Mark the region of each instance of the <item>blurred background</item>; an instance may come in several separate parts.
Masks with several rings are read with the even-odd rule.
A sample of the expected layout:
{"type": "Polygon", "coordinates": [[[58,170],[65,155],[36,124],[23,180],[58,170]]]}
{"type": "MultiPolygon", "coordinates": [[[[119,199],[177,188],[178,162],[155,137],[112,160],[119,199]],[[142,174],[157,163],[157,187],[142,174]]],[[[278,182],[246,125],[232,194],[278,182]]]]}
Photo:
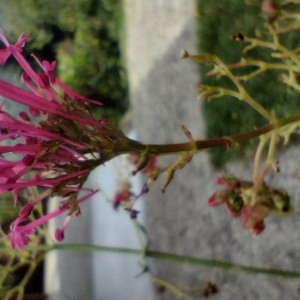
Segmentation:
{"type": "MultiPolygon", "coordinates": [[[[240,60],[243,44],[232,40],[230,36],[239,32],[248,35],[258,35],[263,28],[264,17],[260,0],[237,1],[231,0],[208,1],[178,0],[174,1],[162,0],[56,0],[50,1],[18,0],[0,2],[0,24],[11,41],[16,40],[22,31],[29,37],[24,52],[28,59],[33,52],[42,60],[57,61],[57,76],[78,93],[103,102],[103,107],[92,110],[96,115],[111,118],[127,132],[144,142],[157,143],[184,141],[184,137],[177,126],[182,123],[198,138],[228,135],[247,130],[263,124],[263,119],[243,103],[232,99],[217,99],[200,105],[196,87],[199,82],[214,83],[214,79],[203,77],[208,69],[180,59],[180,50],[185,49],[191,53],[208,52],[215,53],[227,63],[240,60]]],[[[299,254],[298,247],[299,233],[290,229],[298,223],[296,216],[286,219],[271,218],[268,230],[263,239],[255,239],[223,211],[212,211],[206,204],[206,200],[215,188],[213,180],[220,170],[240,173],[247,178],[251,176],[251,161],[254,151],[254,142],[250,141],[231,151],[216,149],[200,155],[178,174],[164,196],[159,192],[161,181],[143,202],[141,219],[146,226],[153,249],[200,257],[220,259],[236,262],[297,270],[299,266],[299,254]]],[[[139,256],[133,256],[128,262],[128,255],[113,254],[52,253],[46,264],[46,271],[43,277],[43,266],[38,270],[27,288],[28,293],[41,293],[46,285],[46,292],[54,299],[176,299],[173,292],[163,290],[156,280],[153,285],[150,276],[134,279],[143,270],[138,263],[139,256]]],[[[218,284],[220,292],[216,299],[281,299],[288,294],[288,299],[296,299],[298,282],[275,279],[260,275],[256,278],[234,273],[172,263],[148,261],[154,273],[176,285],[193,286],[193,299],[201,297],[200,291],[206,280],[212,280],[218,284]]],[[[138,240],[131,220],[112,210],[110,206],[103,207],[105,200],[99,197],[90,202],[83,210],[83,215],[72,223],[67,234],[66,242],[90,243],[139,248],[143,246],[138,240]],[[118,228],[126,228],[125,233],[118,228]]],[[[266,72],[247,85],[253,97],[277,115],[284,116],[298,109],[297,94],[280,83],[278,76],[272,72],[266,72]]],[[[299,200],[299,181],[292,179],[291,174],[297,170],[297,149],[292,148],[281,159],[287,166],[279,179],[271,178],[272,183],[287,186],[294,199],[299,200]]],[[[107,193],[110,198],[119,178],[111,173],[124,171],[124,163],[115,164],[91,174],[90,184],[109,187],[107,193]]],[[[21,69],[10,59],[8,66],[0,67],[1,77],[20,84],[21,69]]],[[[18,211],[10,212],[5,206],[11,199],[1,201],[0,217],[2,225],[7,227],[18,211]]],[[[294,47],[299,41],[289,34],[285,41],[289,47],[294,47]]],[[[250,52],[258,58],[265,59],[270,53],[250,52]]],[[[139,190],[144,178],[137,178],[134,189],[139,190]]],[[[225,79],[221,79],[221,85],[231,85],[225,79]]],[[[9,109],[19,111],[7,103],[9,109]]],[[[52,232],[56,225],[51,223],[52,232]]],[[[296,214],[299,207],[295,205],[296,214]]]]}

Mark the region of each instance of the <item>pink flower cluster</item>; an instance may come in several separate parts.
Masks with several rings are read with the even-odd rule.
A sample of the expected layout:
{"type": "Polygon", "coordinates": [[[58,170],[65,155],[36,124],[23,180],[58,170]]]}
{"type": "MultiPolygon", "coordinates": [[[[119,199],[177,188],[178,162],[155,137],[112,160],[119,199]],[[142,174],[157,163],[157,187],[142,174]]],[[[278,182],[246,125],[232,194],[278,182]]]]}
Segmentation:
{"type": "Polygon", "coordinates": [[[25,205],[12,225],[10,235],[12,248],[18,247],[21,251],[24,245],[29,244],[28,235],[33,234],[36,227],[43,224],[52,218],[68,210],[68,216],[61,228],[57,230],[56,237],[59,241],[63,238],[65,229],[71,216],[81,213],[78,204],[84,201],[97,192],[83,187],[89,173],[96,166],[102,163],[101,158],[102,152],[109,147],[115,139],[111,138],[115,133],[114,128],[107,120],[101,119],[97,120],[92,117],[89,108],[89,102],[99,103],[76,94],[56,77],[54,70],[56,63],[41,62],[33,56],[43,71],[40,73],[35,72],[22,54],[26,39],[23,33],[15,44],[10,44],[0,28],[0,39],[6,47],[0,50],[0,63],[5,64],[8,58],[12,55],[24,70],[22,77],[23,81],[32,91],[19,87],[0,79],[0,95],[10,100],[27,106],[28,110],[20,112],[17,117],[4,110],[4,105],[0,103],[0,137],[2,142],[0,146],[0,192],[13,191],[15,205],[16,204],[21,190],[28,187],[38,187],[42,193],[39,197],[25,205]],[[58,209],[30,222],[29,217],[35,205],[44,199],[58,195],[63,201],[58,209]],[[79,191],[84,191],[88,194],[78,199],[79,191]]]}
{"type": "Polygon", "coordinates": [[[216,178],[216,183],[225,186],[224,188],[215,192],[208,200],[208,206],[216,206],[224,204],[229,213],[233,217],[240,217],[242,225],[247,229],[252,230],[255,235],[259,234],[265,229],[264,220],[267,217],[271,211],[275,211],[279,213],[287,213],[291,211],[290,199],[286,191],[282,189],[273,189],[269,187],[264,183],[260,187],[255,187],[252,182],[239,180],[232,175],[225,175],[223,174],[216,178]]]}

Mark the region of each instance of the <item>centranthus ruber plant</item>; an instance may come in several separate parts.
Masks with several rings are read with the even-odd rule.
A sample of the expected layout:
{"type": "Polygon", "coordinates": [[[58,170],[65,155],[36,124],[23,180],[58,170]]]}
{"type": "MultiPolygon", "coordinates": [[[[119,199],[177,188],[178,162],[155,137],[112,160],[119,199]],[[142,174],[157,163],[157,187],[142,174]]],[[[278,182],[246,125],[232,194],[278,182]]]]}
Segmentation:
{"type": "Polygon", "coordinates": [[[26,38],[22,33],[15,44],[10,44],[1,29],[0,36],[5,48],[0,51],[0,61],[3,65],[11,55],[15,58],[24,71],[22,78],[23,82],[30,90],[12,84],[0,79],[0,95],[15,102],[25,105],[29,109],[20,112],[18,117],[6,112],[4,104],[0,105],[1,142],[10,141],[0,146],[0,189],[2,193],[10,191],[14,194],[14,204],[17,204],[21,190],[37,186],[40,190],[40,195],[26,203],[11,226],[10,239],[12,247],[21,249],[29,243],[28,236],[34,234],[37,227],[67,210],[67,217],[60,228],[56,229],[55,238],[60,241],[64,238],[64,232],[72,216],[78,216],[80,212],[79,204],[95,194],[98,190],[88,189],[83,186],[90,172],[96,167],[119,155],[129,153],[135,165],[134,175],[140,170],[148,177],[140,194],[136,195],[130,191],[130,184],[123,185],[111,202],[116,209],[122,203],[133,219],[139,215],[134,208],[135,201],[143,194],[148,192],[153,182],[162,174],[166,174],[166,180],[162,188],[163,193],[178,170],[188,164],[199,150],[216,147],[224,147],[228,149],[246,140],[260,136],[260,140],[254,162],[254,172],[252,181],[247,182],[228,175],[222,175],[217,179],[217,183],[224,185],[224,189],[213,194],[207,203],[213,207],[224,202],[230,214],[235,217],[239,216],[244,227],[258,234],[264,229],[264,219],[272,211],[283,213],[291,211],[290,198],[284,189],[270,188],[264,181],[265,176],[270,169],[278,170],[274,154],[279,137],[284,136],[287,142],[290,135],[298,130],[300,113],[278,119],[252,98],[241,82],[246,81],[269,68],[279,68],[286,72],[284,80],[297,89],[300,85],[295,83],[295,78],[300,72],[299,68],[300,62],[299,57],[278,43],[276,29],[269,24],[265,24],[274,42],[269,42],[248,38],[240,33],[232,37],[237,40],[249,43],[245,51],[259,46],[273,49],[277,58],[284,60],[283,64],[273,63],[263,64],[254,60],[244,59],[239,63],[227,65],[214,54],[191,55],[184,51],[182,57],[213,65],[209,75],[224,76],[228,77],[234,85],[235,89],[201,85],[201,97],[211,99],[225,95],[231,96],[246,102],[267,120],[267,124],[250,131],[229,136],[200,140],[194,139],[191,132],[181,124],[180,129],[188,139],[186,143],[157,145],[145,144],[129,139],[108,119],[92,117],[90,104],[101,105],[97,102],[86,98],[77,94],[59,80],[55,74],[55,62],[39,61],[37,57],[32,55],[41,69],[40,74],[34,70],[22,54],[26,38]],[[55,196],[61,197],[61,203],[56,210],[34,220],[29,218],[37,203],[55,196]],[[157,167],[156,156],[176,153],[180,156],[171,164],[165,167],[157,167]],[[257,70],[248,74],[235,75],[232,70],[246,66],[257,66],[257,70]],[[263,148],[269,144],[268,156],[265,163],[261,164],[263,148]]]}
{"type": "MultiPolygon", "coordinates": [[[[132,176],[141,171],[146,179],[141,191],[137,194],[132,191],[130,183],[124,180],[111,201],[112,206],[116,209],[124,208],[132,219],[138,218],[138,212],[135,208],[136,201],[144,194],[148,192],[155,181],[164,174],[166,179],[161,189],[164,193],[177,172],[186,166],[200,150],[223,146],[227,151],[247,140],[258,138],[258,145],[254,156],[253,175],[249,181],[230,174],[220,174],[215,181],[221,188],[212,194],[208,201],[209,207],[224,205],[232,217],[239,218],[243,227],[257,235],[265,229],[265,219],[270,213],[285,214],[292,211],[291,199],[284,187],[271,187],[265,177],[270,172],[279,173],[278,161],[275,154],[280,141],[287,144],[292,134],[299,134],[300,122],[300,114],[299,109],[290,114],[283,109],[279,111],[270,111],[254,98],[247,83],[263,73],[272,70],[280,73],[278,80],[295,94],[300,92],[300,50],[298,46],[292,49],[285,46],[280,37],[299,29],[299,13],[289,12],[287,8],[279,10],[274,0],[264,0],[262,10],[266,16],[264,31],[259,32],[255,38],[239,33],[232,36],[232,43],[244,43],[245,45],[240,61],[227,64],[215,54],[207,53],[192,55],[183,50],[182,58],[190,59],[211,67],[207,74],[217,80],[224,77],[230,84],[226,86],[202,84],[198,85],[201,99],[211,100],[225,96],[244,102],[264,120],[264,125],[231,135],[200,140],[195,139],[190,131],[183,124],[178,126],[188,141],[182,143],[168,144],[146,144],[130,139],[110,120],[93,116],[91,110],[91,105],[102,105],[98,102],[81,96],[60,81],[55,74],[55,62],[41,61],[34,55],[32,55],[41,71],[35,71],[22,53],[25,44],[26,36],[22,33],[16,43],[11,44],[0,28],[0,39],[4,45],[0,51],[0,63],[4,64],[12,55],[24,71],[22,75],[23,86],[19,87],[0,78],[0,95],[9,100],[23,105],[27,107],[16,116],[6,110],[4,102],[0,104],[0,193],[12,192],[14,200],[11,204],[21,208],[17,217],[10,226],[10,231],[6,234],[0,229],[3,243],[10,243],[11,247],[21,250],[31,250],[29,242],[34,240],[36,249],[46,249],[36,246],[44,239],[37,234],[44,223],[65,212],[67,216],[55,233],[55,237],[59,242],[64,238],[65,230],[73,216],[80,216],[80,205],[100,190],[84,187],[85,181],[94,168],[122,154],[130,154],[129,159],[133,166],[132,176]],[[61,202],[55,210],[45,213],[41,209],[41,203],[57,196],[61,202]],[[176,158],[170,165],[162,166],[157,163],[158,155],[177,154],[176,158]],[[266,60],[254,58],[252,50],[258,51],[262,50],[271,55],[266,60]]],[[[22,251],[28,262],[41,260],[36,251],[22,251]]],[[[17,270],[15,257],[7,255],[7,269],[17,270]]],[[[221,264],[198,260],[198,264],[230,268],[229,263],[221,264]]],[[[163,258],[162,253],[146,249],[142,255],[163,258]]],[[[257,268],[241,267],[234,269],[271,274],[257,268]]],[[[280,2],[283,7],[292,3],[296,6],[300,4],[298,0],[288,0],[280,2]]],[[[286,276],[286,272],[276,270],[272,273],[286,276]]],[[[21,300],[24,285],[20,285],[19,298],[21,300]]],[[[179,258],[166,253],[175,260],[179,258]]],[[[0,275],[0,287],[3,282],[0,275]]],[[[196,258],[189,260],[195,263],[196,258]]],[[[184,262],[187,257],[181,257],[184,262]]]]}

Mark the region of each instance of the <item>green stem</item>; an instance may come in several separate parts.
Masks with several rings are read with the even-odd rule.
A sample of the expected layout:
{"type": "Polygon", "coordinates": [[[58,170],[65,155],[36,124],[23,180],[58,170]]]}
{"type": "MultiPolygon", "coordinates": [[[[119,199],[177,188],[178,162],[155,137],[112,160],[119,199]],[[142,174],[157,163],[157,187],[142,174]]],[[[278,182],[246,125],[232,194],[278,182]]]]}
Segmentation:
{"type": "Polygon", "coordinates": [[[157,145],[153,144],[145,144],[146,153],[150,155],[167,154],[178,153],[188,151],[199,151],[205,149],[213,148],[218,147],[229,147],[234,144],[238,144],[246,140],[257,137],[263,134],[270,132],[275,129],[278,129],[282,127],[290,124],[294,122],[300,121],[300,112],[286,118],[276,120],[276,124],[268,124],[258,128],[251,131],[246,132],[224,137],[207,139],[203,140],[197,140],[192,143],[191,142],[172,144],[157,145]]]}
{"type": "Polygon", "coordinates": [[[266,136],[262,136],[260,139],[260,141],[257,148],[254,161],[253,174],[253,182],[257,182],[256,181],[259,176],[259,169],[261,158],[262,152],[267,141],[267,140],[266,136]]]}
{"type": "Polygon", "coordinates": [[[227,65],[222,62],[218,57],[215,57],[215,61],[217,64],[222,70],[222,74],[226,75],[235,85],[239,92],[239,99],[244,101],[252,107],[270,122],[272,122],[274,119],[273,115],[271,114],[248,94],[245,88],[240,82],[237,77],[233,75],[233,74],[227,66],[227,65]]]}
{"type": "MultiPolygon", "coordinates": [[[[140,255],[142,251],[145,257],[171,261],[181,263],[185,263],[194,265],[198,265],[215,268],[223,269],[251,274],[261,274],[273,276],[277,276],[285,278],[300,278],[300,272],[269,268],[256,267],[239,264],[211,259],[200,258],[191,256],[175,254],[164,252],[147,249],[144,251],[139,249],[129,248],[115,247],[94,245],[80,244],[56,244],[52,246],[47,245],[35,246],[35,250],[39,249],[44,251],[49,252],[53,250],[61,250],[84,251],[96,251],[125,254],[129,254],[140,255]]],[[[30,246],[27,246],[27,249],[30,249],[30,246]]]]}

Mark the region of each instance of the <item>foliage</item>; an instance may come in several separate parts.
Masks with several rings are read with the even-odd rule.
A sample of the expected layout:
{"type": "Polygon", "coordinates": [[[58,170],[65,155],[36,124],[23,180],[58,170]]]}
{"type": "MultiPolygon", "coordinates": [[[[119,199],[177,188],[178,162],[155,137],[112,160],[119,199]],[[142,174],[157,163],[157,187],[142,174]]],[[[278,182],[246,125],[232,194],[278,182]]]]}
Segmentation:
{"type": "Polygon", "coordinates": [[[20,31],[24,30],[29,37],[28,46],[29,51],[33,51],[41,58],[52,60],[57,60],[59,77],[79,93],[100,101],[106,105],[107,109],[96,108],[97,114],[112,118],[117,122],[128,106],[127,84],[126,73],[123,67],[122,53],[120,47],[120,38],[124,34],[121,29],[123,20],[122,0],[116,0],[111,1],[105,0],[97,1],[91,0],[87,1],[81,0],[65,1],[44,1],[23,0],[19,1],[4,1],[1,5],[1,15],[3,26],[13,40],[18,37],[20,31]]]}
{"type": "MultiPolygon", "coordinates": [[[[236,1],[232,0],[208,1],[197,0],[198,8],[200,12],[200,16],[198,25],[199,39],[199,47],[202,52],[209,52],[215,54],[228,64],[238,61],[242,58],[246,58],[254,57],[258,60],[269,62],[277,60],[271,57],[272,49],[264,48],[253,48],[246,52],[241,52],[245,45],[242,43],[238,43],[230,37],[238,33],[250,36],[254,36],[259,39],[266,39],[270,41],[271,37],[266,32],[263,25],[263,21],[265,17],[261,9],[261,1],[236,1]]],[[[223,99],[219,98],[214,100],[214,104],[204,102],[204,112],[207,122],[206,128],[208,137],[229,135],[248,130],[263,124],[265,120],[255,111],[247,108],[246,103],[235,101],[232,97],[224,95],[223,99]]],[[[283,117],[295,112],[299,108],[298,95],[295,90],[288,87],[284,84],[280,78],[280,72],[271,68],[259,74],[250,80],[245,82],[245,86],[253,98],[267,109],[275,112],[276,116],[283,117]]],[[[253,155],[255,143],[254,141],[249,141],[237,148],[224,154],[222,149],[214,149],[210,152],[213,162],[216,167],[221,167],[223,163],[233,158],[240,157],[244,157],[248,158],[253,155]]],[[[296,29],[289,32],[284,32],[279,35],[279,41],[285,45],[288,49],[295,49],[298,45],[298,37],[300,29],[296,29]]],[[[202,82],[209,85],[216,83],[216,77],[206,77],[205,73],[209,70],[209,66],[201,65],[202,82]]],[[[218,84],[227,87],[232,87],[232,83],[224,76],[218,80],[218,84]]],[[[235,74],[242,72],[248,72],[255,69],[255,66],[249,66],[239,70],[235,70],[235,74]]],[[[293,9],[295,4],[289,2],[288,9],[293,9]]]]}

